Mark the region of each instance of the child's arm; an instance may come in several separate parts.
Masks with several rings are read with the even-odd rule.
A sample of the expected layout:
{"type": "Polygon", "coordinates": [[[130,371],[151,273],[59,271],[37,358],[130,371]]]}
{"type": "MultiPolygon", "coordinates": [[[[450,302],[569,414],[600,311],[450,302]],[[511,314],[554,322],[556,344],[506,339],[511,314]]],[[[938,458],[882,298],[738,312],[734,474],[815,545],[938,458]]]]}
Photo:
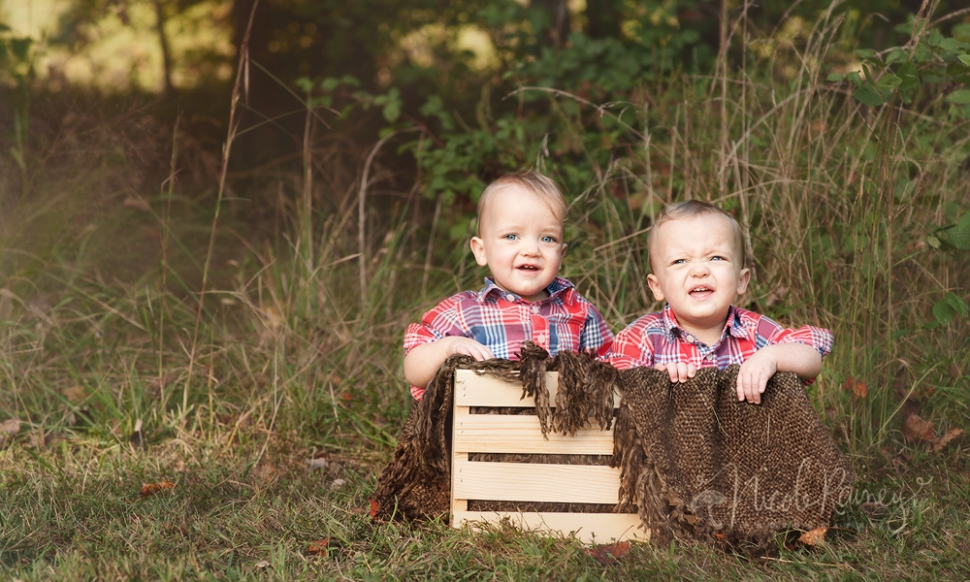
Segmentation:
{"type": "Polygon", "coordinates": [[[812,379],[821,372],[822,357],[818,350],[810,345],[799,343],[783,343],[766,346],[757,351],[740,366],[737,382],[737,394],[739,402],[746,399],[752,403],[759,403],[768,381],[776,372],[793,372],[803,379],[812,379]]]}
{"type": "Polygon", "coordinates": [[[423,388],[431,381],[439,368],[450,355],[457,354],[466,354],[478,361],[494,358],[490,349],[474,340],[469,338],[458,336],[450,336],[432,342],[419,345],[409,351],[404,360],[404,374],[406,379],[411,385],[423,388]]]}

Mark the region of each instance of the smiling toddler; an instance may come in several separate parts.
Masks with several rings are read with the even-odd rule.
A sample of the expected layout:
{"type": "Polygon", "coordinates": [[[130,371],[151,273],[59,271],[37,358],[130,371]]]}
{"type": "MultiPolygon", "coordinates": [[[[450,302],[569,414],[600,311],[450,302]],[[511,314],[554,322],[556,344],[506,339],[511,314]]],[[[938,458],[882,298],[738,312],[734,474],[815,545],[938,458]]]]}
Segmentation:
{"type": "Polygon", "coordinates": [[[554,182],[536,171],[526,170],[503,176],[492,183],[483,191],[478,204],[478,232],[470,244],[477,263],[488,268],[492,276],[485,278],[485,285],[480,291],[463,291],[443,301],[407,329],[404,342],[405,349],[404,372],[414,397],[420,399],[426,386],[447,357],[453,354],[466,354],[480,361],[492,358],[513,359],[527,341],[532,341],[554,355],[561,351],[591,350],[598,356],[605,356],[614,337],[599,311],[576,291],[572,283],[558,275],[565,252],[564,231],[566,204],[562,194],[554,182]]]}
{"type": "Polygon", "coordinates": [[[711,204],[692,200],[667,207],[655,221],[647,238],[651,270],[647,282],[656,300],[666,302],[663,311],[642,316],[618,334],[607,360],[619,369],[648,366],[668,371],[672,382],[682,382],[694,376],[697,369],[715,366],[722,370],[733,364],[740,364],[737,387],[738,399],[759,403],[767,382],[775,372],[793,372],[803,379],[812,380],[821,370],[822,358],[832,350],[833,337],[830,331],[811,326],[788,330],[769,318],[732,305],[736,298],[745,292],[751,273],[744,265],[746,252],[741,228],[731,216],[711,204]]]}

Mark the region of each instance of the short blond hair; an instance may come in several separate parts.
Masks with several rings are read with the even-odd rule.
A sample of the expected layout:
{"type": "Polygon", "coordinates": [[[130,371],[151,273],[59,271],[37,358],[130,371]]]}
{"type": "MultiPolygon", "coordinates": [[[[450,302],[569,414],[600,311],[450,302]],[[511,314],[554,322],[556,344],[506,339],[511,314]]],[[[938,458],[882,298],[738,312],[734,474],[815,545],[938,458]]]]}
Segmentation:
{"type": "Polygon", "coordinates": [[[558,186],[553,180],[534,170],[519,170],[496,179],[485,188],[478,201],[478,215],[477,236],[481,236],[482,219],[488,201],[492,194],[508,186],[519,186],[532,192],[549,205],[553,213],[561,222],[565,223],[567,212],[567,204],[564,196],[558,186]]]}
{"type": "Polygon", "coordinates": [[[741,268],[746,264],[747,252],[743,231],[739,223],[729,214],[715,205],[706,202],[695,200],[688,200],[667,206],[656,219],[648,234],[648,260],[653,271],[652,258],[652,250],[658,229],[666,222],[679,219],[701,216],[716,216],[726,218],[731,226],[735,240],[735,246],[740,252],[741,268]]]}

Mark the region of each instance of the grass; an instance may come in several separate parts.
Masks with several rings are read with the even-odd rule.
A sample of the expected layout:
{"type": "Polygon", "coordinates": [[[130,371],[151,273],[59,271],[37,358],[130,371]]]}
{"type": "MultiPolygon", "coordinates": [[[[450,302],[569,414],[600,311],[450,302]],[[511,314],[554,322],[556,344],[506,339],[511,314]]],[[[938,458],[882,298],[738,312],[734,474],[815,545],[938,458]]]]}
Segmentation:
{"type": "MultiPolygon", "coordinates": [[[[833,329],[838,343],[809,396],[861,477],[855,496],[834,521],[825,545],[809,549],[781,539],[768,556],[736,555],[685,541],[667,547],[637,546],[614,565],[604,566],[573,540],[529,535],[499,527],[480,532],[452,530],[442,523],[373,524],[367,501],[411,403],[401,372],[403,328],[439,299],[457,289],[476,288],[482,276],[462,242],[448,238],[449,207],[432,214],[412,187],[380,191],[371,180],[363,209],[358,204],[359,176],[342,168],[313,165],[313,159],[340,159],[307,131],[299,155],[309,166],[252,172],[245,177],[201,172],[205,188],[179,174],[201,158],[183,128],[161,129],[135,110],[119,125],[76,111],[68,131],[54,123],[60,114],[33,107],[32,154],[22,172],[0,156],[0,192],[5,207],[0,243],[0,420],[20,419],[21,427],[0,437],[0,577],[14,579],[544,579],[966,579],[970,490],[966,438],[960,437],[938,452],[902,436],[903,406],[935,424],[937,433],[969,425],[970,329],[962,317],[943,327],[929,326],[933,304],[949,290],[967,298],[970,269],[965,257],[928,248],[926,234],[966,212],[970,191],[962,164],[970,152],[966,122],[937,99],[920,110],[863,108],[847,96],[845,87],[819,80],[834,23],[804,48],[775,56],[796,73],[784,81],[742,70],[726,80],[686,77],[661,91],[626,135],[636,147],[618,147],[584,192],[573,192],[566,273],[618,329],[655,306],[644,289],[646,221],[661,203],[685,196],[709,197],[741,216],[751,237],[755,278],[748,305],[788,324],[817,323],[833,329]],[[247,217],[239,197],[279,201],[270,226],[247,217]],[[165,480],[176,486],[143,499],[141,486],[165,480]],[[850,377],[869,385],[863,398],[843,388],[850,377]],[[216,217],[211,206],[213,182],[225,199],[216,217]],[[159,136],[139,150],[138,134],[149,129],[159,136]],[[323,539],[330,540],[320,556],[307,550],[323,539]],[[306,460],[327,458],[326,468],[312,470],[306,460]],[[131,440],[140,421],[144,447],[131,440]]],[[[583,108],[561,108],[563,128],[583,127],[583,108]]],[[[568,160],[548,159],[552,173],[563,172],[568,160]]],[[[374,164],[370,174],[384,181],[390,172],[374,164]]]]}
{"type": "Polygon", "coordinates": [[[907,468],[934,480],[921,489],[910,476],[885,476],[880,484],[905,499],[890,500],[881,517],[868,517],[858,508],[836,519],[837,529],[825,546],[812,550],[781,547],[771,556],[733,556],[701,544],[679,543],[666,547],[639,545],[614,565],[605,566],[587,554],[576,540],[536,536],[498,527],[479,533],[452,530],[442,523],[374,525],[367,514],[367,493],[372,487],[381,456],[365,459],[349,454],[332,454],[327,467],[311,471],[304,461],[312,453],[298,434],[268,436],[263,428],[253,425],[237,432],[238,441],[229,444],[199,435],[169,439],[141,450],[88,438],[65,440],[48,449],[13,446],[2,451],[2,499],[5,509],[0,550],[4,575],[24,580],[73,579],[187,579],[469,580],[776,579],[962,579],[970,573],[963,556],[968,551],[963,516],[970,498],[965,468],[939,467],[933,458],[907,468]],[[175,482],[175,488],[142,499],[138,494],[141,485],[165,479],[175,482]],[[307,551],[325,539],[329,542],[318,556],[307,551]],[[260,455],[267,438],[273,443],[260,455]]]}

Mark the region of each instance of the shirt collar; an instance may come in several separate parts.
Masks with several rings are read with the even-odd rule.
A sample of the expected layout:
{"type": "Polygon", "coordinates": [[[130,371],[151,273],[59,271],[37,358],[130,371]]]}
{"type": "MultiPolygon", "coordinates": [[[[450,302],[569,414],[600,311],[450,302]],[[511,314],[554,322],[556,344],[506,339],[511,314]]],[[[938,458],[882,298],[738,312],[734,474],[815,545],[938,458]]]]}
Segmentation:
{"type": "MultiPolygon", "coordinates": [[[[744,339],[748,337],[747,330],[738,312],[732,304],[729,308],[724,330],[722,330],[721,339],[723,339],[726,334],[739,339],[744,339]]],[[[675,332],[676,330],[682,338],[689,334],[685,331],[679,324],[673,311],[669,304],[666,304],[662,312],[663,324],[663,328],[667,341],[673,341],[676,339],[675,332]]],[[[721,344],[719,339],[716,345],[721,344]]]]}
{"type": "MultiPolygon", "coordinates": [[[[501,289],[490,276],[484,279],[485,285],[478,293],[478,301],[483,302],[489,295],[493,295],[504,298],[507,294],[513,297],[513,301],[521,299],[520,295],[501,289]]],[[[545,301],[552,299],[563,293],[574,286],[571,282],[561,277],[556,277],[545,289],[550,296],[545,301]]]]}

